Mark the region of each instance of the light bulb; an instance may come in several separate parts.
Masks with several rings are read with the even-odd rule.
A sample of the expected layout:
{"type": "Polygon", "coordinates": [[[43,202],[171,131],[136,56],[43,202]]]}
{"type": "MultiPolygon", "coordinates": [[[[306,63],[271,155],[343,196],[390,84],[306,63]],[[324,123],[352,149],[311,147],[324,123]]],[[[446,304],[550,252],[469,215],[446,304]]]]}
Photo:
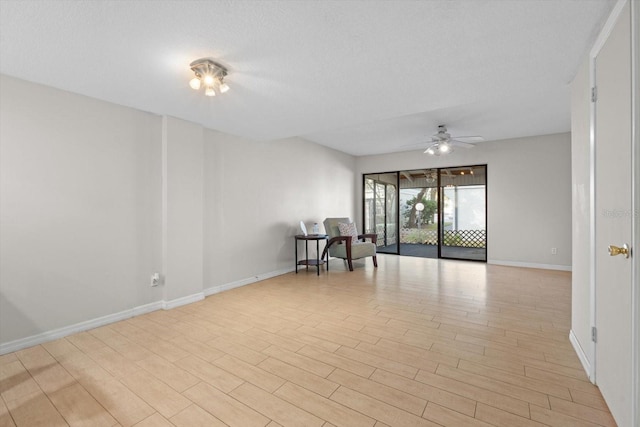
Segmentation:
{"type": "Polygon", "coordinates": [[[450,146],[448,144],[444,143],[439,146],[440,153],[448,153],[450,150],[450,146]]]}
{"type": "Polygon", "coordinates": [[[214,78],[212,75],[208,74],[206,75],[205,75],[203,80],[204,80],[205,85],[210,86],[214,83],[214,78]]]}
{"type": "Polygon", "coordinates": [[[221,93],[225,93],[230,89],[228,85],[221,80],[220,79],[220,84],[219,89],[221,93]]]}
{"type": "Polygon", "coordinates": [[[427,154],[431,155],[435,155],[435,151],[434,151],[433,147],[429,147],[425,152],[427,154]]]}
{"type": "Polygon", "coordinates": [[[213,87],[207,87],[205,91],[205,95],[207,96],[211,96],[211,97],[216,95],[215,90],[214,91],[213,87]]]}
{"type": "Polygon", "coordinates": [[[190,80],[189,84],[192,89],[196,90],[200,89],[201,83],[200,79],[196,77],[194,77],[194,78],[190,80]]]}

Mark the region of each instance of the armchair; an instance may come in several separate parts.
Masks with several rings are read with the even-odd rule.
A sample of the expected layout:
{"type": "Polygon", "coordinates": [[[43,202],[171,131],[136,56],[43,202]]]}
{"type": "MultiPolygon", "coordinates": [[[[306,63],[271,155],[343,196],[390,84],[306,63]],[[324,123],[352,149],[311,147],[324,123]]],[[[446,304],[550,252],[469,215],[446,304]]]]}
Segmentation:
{"type": "Polygon", "coordinates": [[[357,242],[352,242],[352,236],[341,235],[339,227],[339,223],[349,223],[352,221],[348,218],[327,218],[323,223],[329,239],[322,255],[323,260],[328,250],[330,256],[344,259],[348,264],[349,270],[353,271],[352,260],[372,256],[374,267],[377,267],[376,246],[376,242],[377,238],[376,234],[361,234],[357,236],[357,242]],[[370,242],[365,240],[370,238],[370,242]]]}

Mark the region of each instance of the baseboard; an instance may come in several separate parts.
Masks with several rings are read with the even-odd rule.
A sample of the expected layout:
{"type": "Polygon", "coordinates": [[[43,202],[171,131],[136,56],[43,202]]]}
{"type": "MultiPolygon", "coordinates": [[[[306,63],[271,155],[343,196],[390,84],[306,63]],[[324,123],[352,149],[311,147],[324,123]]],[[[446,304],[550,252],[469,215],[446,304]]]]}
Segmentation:
{"type": "Polygon", "coordinates": [[[0,355],[16,351],[33,346],[58,339],[87,330],[92,329],[112,323],[157,310],[162,308],[164,302],[158,301],[116,313],[89,320],[24,338],[0,344],[0,355]]]}
{"type": "Polygon", "coordinates": [[[573,330],[570,330],[569,339],[588,377],[591,379],[591,365],[589,360],[587,356],[579,342],[573,330]]]}
{"type": "Polygon", "coordinates": [[[572,266],[549,264],[530,263],[514,261],[490,260],[487,260],[487,263],[490,264],[508,266],[530,268],[566,271],[572,271],[572,266]]]}
{"type": "Polygon", "coordinates": [[[168,301],[162,301],[162,309],[167,310],[172,309],[177,307],[195,302],[203,300],[205,297],[204,292],[200,292],[195,294],[194,294],[172,300],[168,301]]]}
{"type": "Polygon", "coordinates": [[[220,285],[216,285],[208,288],[203,291],[204,295],[208,296],[228,290],[240,287],[247,285],[292,272],[295,270],[295,267],[291,267],[270,272],[258,275],[232,282],[220,285]]]}
{"type": "Polygon", "coordinates": [[[225,284],[211,287],[201,292],[172,300],[168,301],[164,300],[158,301],[119,312],[45,332],[28,337],[4,343],[0,343],[0,355],[12,352],[58,339],[87,330],[92,329],[140,315],[161,309],[169,310],[184,305],[203,300],[207,296],[281,275],[294,271],[293,267],[259,275],[225,284]]]}

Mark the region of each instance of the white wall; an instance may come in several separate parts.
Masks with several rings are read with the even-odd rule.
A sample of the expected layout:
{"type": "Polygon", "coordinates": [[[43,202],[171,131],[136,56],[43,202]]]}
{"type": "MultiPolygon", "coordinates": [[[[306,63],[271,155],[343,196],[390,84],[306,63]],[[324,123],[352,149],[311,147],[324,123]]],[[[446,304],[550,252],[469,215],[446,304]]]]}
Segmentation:
{"type": "Polygon", "coordinates": [[[0,354],[150,310],[186,303],[207,294],[294,270],[294,240],[299,221],[321,223],[326,216],[354,216],[355,180],[355,158],[298,138],[262,143],[241,139],[174,118],[157,116],[5,76],[0,76],[0,354]],[[149,287],[152,272],[162,273],[166,283],[156,288],[149,287]]]}
{"type": "Polygon", "coordinates": [[[148,287],[149,272],[160,270],[161,119],[153,115],[0,75],[0,344],[129,309],[160,299],[162,291],[148,287]]]}
{"type": "Polygon", "coordinates": [[[205,269],[204,276],[205,288],[218,288],[224,284],[247,281],[266,272],[291,270],[294,266],[294,234],[301,234],[298,225],[302,219],[310,231],[313,222],[318,222],[323,231],[322,221],[327,217],[340,216],[354,216],[355,180],[355,160],[352,156],[297,138],[260,143],[214,131],[205,130],[205,269]]]}
{"type": "Polygon", "coordinates": [[[163,288],[165,301],[172,301],[182,298],[202,299],[203,283],[203,171],[204,167],[203,154],[203,128],[199,125],[169,117],[163,117],[163,247],[163,288]]]}
{"type": "Polygon", "coordinates": [[[571,85],[572,137],[571,149],[572,189],[572,246],[573,250],[572,265],[572,317],[571,328],[572,340],[587,372],[591,372],[592,357],[591,328],[591,291],[590,287],[591,279],[591,248],[590,225],[591,220],[590,169],[590,94],[589,59],[586,57],[571,85]]]}
{"type": "MultiPolygon", "coordinates": [[[[493,263],[569,270],[571,266],[571,144],[569,133],[479,143],[472,149],[457,148],[450,156],[432,157],[415,151],[382,155],[358,157],[356,161],[357,177],[357,201],[362,199],[362,174],[390,171],[483,164],[487,164],[488,200],[488,262],[493,263]],[[557,248],[557,255],[551,255],[551,248],[557,248]]],[[[362,205],[357,203],[358,221],[362,219],[362,205]]]]}

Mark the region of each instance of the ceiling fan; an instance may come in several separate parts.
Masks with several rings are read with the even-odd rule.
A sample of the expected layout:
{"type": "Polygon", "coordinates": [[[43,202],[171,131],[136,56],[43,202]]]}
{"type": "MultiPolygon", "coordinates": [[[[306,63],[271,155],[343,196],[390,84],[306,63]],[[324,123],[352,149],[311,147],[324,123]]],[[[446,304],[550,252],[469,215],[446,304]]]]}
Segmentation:
{"type": "Polygon", "coordinates": [[[449,153],[453,151],[453,146],[456,146],[466,148],[472,148],[476,142],[484,141],[484,137],[476,136],[453,137],[448,133],[445,125],[438,125],[438,132],[432,136],[431,145],[423,152],[430,155],[437,156],[449,153]]]}

